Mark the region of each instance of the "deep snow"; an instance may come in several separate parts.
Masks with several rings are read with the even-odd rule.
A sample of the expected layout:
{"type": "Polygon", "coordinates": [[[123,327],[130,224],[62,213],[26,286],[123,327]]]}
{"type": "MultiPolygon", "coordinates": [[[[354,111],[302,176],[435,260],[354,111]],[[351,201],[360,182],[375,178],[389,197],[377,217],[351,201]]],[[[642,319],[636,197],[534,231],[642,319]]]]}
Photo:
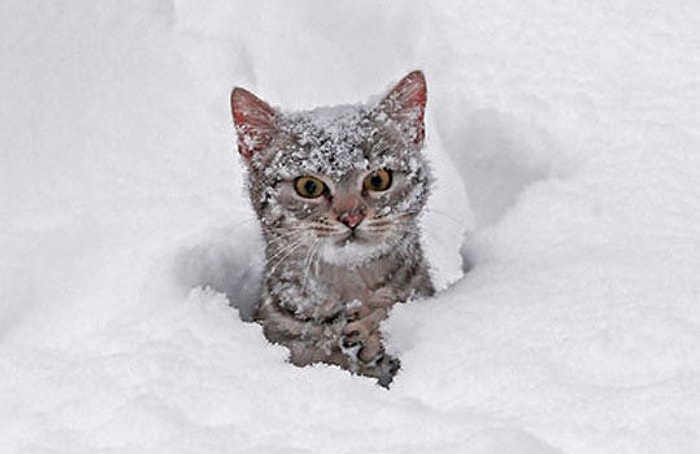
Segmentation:
{"type": "Polygon", "coordinates": [[[690,2],[487,2],[265,1],[99,0],[94,2],[5,0],[0,6],[0,258],[0,453],[400,452],[401,453],[700,453],[700,75],[700,7],[690,2]],[[429,86],[428,152],[437,169],[438,185],[425,228],[428,251],[443,286],[459,279],[434,299],[398,306],[385,326],[391,349],[401,357],[403,367],[390,391],[331,367],[296,368],[285,363],[285,349],[267,344],[258,326],[241,321],[231,302],[248,318],[260,271],[259,238],[244,192],[227,101],[232,85],[244,85],[271,103],[289,109],[365,101],[414,68],[425,69],[429,86]],[[470,272],[461,279],[460,246],[470,272]]]}

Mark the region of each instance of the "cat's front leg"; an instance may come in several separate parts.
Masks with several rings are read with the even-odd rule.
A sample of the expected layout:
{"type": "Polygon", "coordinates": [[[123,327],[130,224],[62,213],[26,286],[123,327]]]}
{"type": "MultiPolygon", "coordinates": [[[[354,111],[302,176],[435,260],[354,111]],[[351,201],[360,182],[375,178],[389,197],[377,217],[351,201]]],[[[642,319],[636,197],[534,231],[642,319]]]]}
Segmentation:
{"type": "Polygon", "coordinates": [[[388,310],[397,302],[401,301],[399,291],[391,287],[382,287],[374,291],[368,290],[361,296],[362,300],[356,300],[349,304],[346,310],[346,316],[349,321],[353,321],[366,318],[376,310],[381,309],[385,309],[388,315],[388,310]]]}
{"type": "MultiPolygon", "coordinates": [[[[370,311],[364,317],[348,323],[343,328],[341,340],[345,348],[359,345],[358,357],[361,361],[368,362],[372,361],[375,357],[383,352],[383,347],[379,330],[380,323],[387,317],[387,310],[383,308],[379,308],[370,311]]],[[[368,308],[364,306],[365,311],[368,308]]]]}
{"type": "Polygon", "coordinates": [[[350,359],[337,347],[337,340],[341,337],[339,324],[329,324],[323,325],[307,324],[304,335],[298,338],[288,340],[285,344],[288,348],[290,352],[290,362],[298,366],[304,366],[315,363],[321,362],[331,364],[336,364],[346,369],[350,368],[350,359]]]}
{"type": "Polygon", "coordinates": [[[362,361],[369,362],[384,352],[379,329],[381,322],[387,318],[389,310],[399,299],[399,291],[392,287],[382,287],[378,289],[366,291],[361,301],[357,300],[350,304],[347,311],[348,324],[343,328],[343,342],[347,345],[354,345],[358,344],[362,346],[357,355],[362,361]]]}
{"type": "MultiPolygon", "coordinates": [[[[377,378],[379,385],[388,388],[393,379],[400,367],[400,361],[386,353],[382,343],[382,339],[379,331],[374,331],[362,339],[361,343],[349,346],[341,347],[341,351],[346,355],[349,366],[349,369],[358,374],[370,377],[377,378]]],[[[348,341],[346,337],[340,340],[348,341]]]]}

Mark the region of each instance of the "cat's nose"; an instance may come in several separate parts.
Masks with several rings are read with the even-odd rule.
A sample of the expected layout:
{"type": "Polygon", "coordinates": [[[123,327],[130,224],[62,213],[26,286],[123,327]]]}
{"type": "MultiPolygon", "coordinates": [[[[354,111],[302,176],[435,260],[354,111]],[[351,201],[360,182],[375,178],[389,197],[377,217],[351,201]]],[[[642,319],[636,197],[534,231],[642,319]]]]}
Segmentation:
{"type": "Polygon", "coordinates": [[[355,210],[351,211],[347,211],[342,213],[338,216],[338,220],[347,226],[352,229],[356,228],[362,221],[365,217],[364,213],[360,210],[355,210]]]}

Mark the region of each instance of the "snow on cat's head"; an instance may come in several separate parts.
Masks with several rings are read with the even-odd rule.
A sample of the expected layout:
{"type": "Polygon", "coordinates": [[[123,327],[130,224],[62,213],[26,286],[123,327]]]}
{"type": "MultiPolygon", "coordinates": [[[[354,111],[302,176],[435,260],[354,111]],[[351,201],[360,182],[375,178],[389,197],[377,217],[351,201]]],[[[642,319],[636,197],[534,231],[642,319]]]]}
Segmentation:
{"type": "Polygon", "coordinates": [[[268,242],[268,252],[307,261],[319,258],[326,263],[345,265],[361,264],[397,248],[405,248],[417,234],[416,219],[426,202],[430,185],[429,166],[420,152],[424,139],[425,80],[421,72],[415,71],[406,76],[376,106],[342,106],[319,108],[311,111],[283,113],[273,108],[244,89],[235,88],[231,97],[232,112],[238,137],[238,147],[249,171],[250,196],[268,242]]]}

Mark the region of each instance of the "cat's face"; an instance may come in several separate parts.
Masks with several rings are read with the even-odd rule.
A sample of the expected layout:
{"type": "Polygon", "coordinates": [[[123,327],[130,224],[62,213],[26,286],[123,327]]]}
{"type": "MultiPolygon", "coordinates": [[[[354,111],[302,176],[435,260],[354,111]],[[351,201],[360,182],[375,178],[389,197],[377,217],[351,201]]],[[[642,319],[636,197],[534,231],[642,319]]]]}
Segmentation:
{"type": "Polygon", "coordinates": [[[282,114],[244,90],[236,89],[232,96],[232,107],[239,140],[239,150],[246,161],[250,174],[251,199],[269,241],[276,241],[309,255],[316,254],[325,262],[337,264],[356,264],[374,258],[402,245],[416,231],[415,220],[426,202],[430,183],[429,169],[420,151],[423,138],[423,112],[425,104],[425,83],[421,73],[415,72],[406,77],[377,105],[371,108],[360,106],[347,106],[317,109],[309,112],[282,114]]]}

